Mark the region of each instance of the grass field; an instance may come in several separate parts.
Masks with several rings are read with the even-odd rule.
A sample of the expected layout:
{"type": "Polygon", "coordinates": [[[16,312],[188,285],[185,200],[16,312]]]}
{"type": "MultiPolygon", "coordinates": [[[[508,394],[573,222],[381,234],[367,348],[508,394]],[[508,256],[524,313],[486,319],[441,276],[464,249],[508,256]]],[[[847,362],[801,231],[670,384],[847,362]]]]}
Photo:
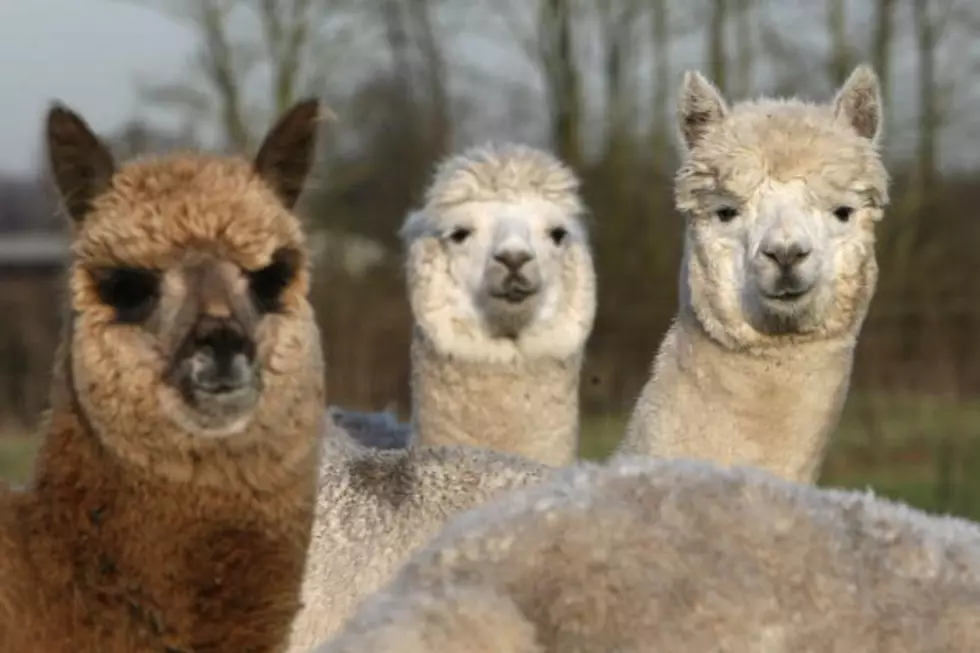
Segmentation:
{"type": "MultiPolygon", "coordinates": [[[[819,485],[873,490],[880,495],[901,500],[931,512],[956,514],[980,521],[980,401],[966,403],[911,396],[880,396],[851,394],[819,480],[819,485]],[[877,442],[870,436],[880,433],[877,442]]],[[[601,459],[612,450],[623,432],[625,416],[613,415],[588,419],[583,428],[583,457],[601,459]]]]}
{"type": "MultiPolygon", "coordinates": [[[[880,396],[851,393],[840,427],[832,443],[820,481],[821,485],[874,490],[877,494],[901,500],[929,511],[956,514],[980,521],[980,401],[966,403],[911,396],[880,396]],[[880,434],[877,440],[871,437],[875,432],[880,434]]],[[[626,415],[607,415],[586,417],[583,427],[583,457],[599,460],[609,454],[623,433],[626,415]]],[[[21,481],[29,474],[37,439],[16,435],[0,438],[0,478],[21,481]]]]}

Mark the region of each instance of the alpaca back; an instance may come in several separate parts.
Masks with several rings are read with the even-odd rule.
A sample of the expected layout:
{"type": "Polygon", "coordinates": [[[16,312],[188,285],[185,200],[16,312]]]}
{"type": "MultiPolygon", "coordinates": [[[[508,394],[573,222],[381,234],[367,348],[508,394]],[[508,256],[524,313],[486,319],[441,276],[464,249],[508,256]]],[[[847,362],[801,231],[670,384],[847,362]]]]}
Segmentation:
{"type": "Polygon", "coordinates": [[[366,451],[325,445],[318,501],[303,590],[303,608],[294,624],[290,650],[298,653],[330,637],[363,599],[385,585],[409,556],[439,532],[446,520],[505,491],[539,482],[551,469],[520,457],[475,447],[414,447],[400,451],[366,451]]]}
{"type": "Polygon", "coordinates": [[[317,650],[322,653],[422,651],[437,642],[444,651],[693,651],[848,651],[879,650],[900,653],[974,650],[980,642],[980,532],[974,523],[930,515],[862,493],[827,490],[783,482],[760,469],[719,467],[685,460],[662,461],[634,458],[564,470],[537,487],[518,490],[458,517],[404,566],[389,586],[364,603],[333,642],[317,650]],[[472,635],[479,623],[494,623],[500,647],[482,646],[472,635]],[[467,634],[454,625],[474,624],[467,634]]]}

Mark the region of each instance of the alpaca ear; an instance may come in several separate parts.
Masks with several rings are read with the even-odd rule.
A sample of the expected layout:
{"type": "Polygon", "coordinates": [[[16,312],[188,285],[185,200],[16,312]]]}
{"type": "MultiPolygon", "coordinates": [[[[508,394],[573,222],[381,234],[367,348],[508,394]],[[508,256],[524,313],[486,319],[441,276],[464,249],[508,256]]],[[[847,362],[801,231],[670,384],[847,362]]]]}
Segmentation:
{"type": "Polygon", "coordinates": [[[698,71],[685,71],[681,85],[678,100],[678,129],[685,147],[690,150],[701,140],[711,125],[719,122],[727,116],[729,109],[719,90],[698,71]]]}
{"type": "Polygon", "coordinates": [[[311,98],[299,102],[283,113],[267,134],[254,160],[254,169],[273,190],[287,208],[294,206],[302,190],[314,158],[318,123],[328,115],[317,99],[311,98]]]}
{"type": "Polygon", "coordinates": [[[115,163],[110,152],[81,117],[62,104],[55,102],[49,108],[46,120],[46,141],[49,163],[54,182],[67,212],[74,224],[81,224],[91,210],[94,199],[108,189],[115,170],[115,163]]]}
{"type": "Polygon", "coordinates": [[[861,136],[877,144],[882,133],[882,104],[879,81],[876,73],[870,65],[862,64],[857,66],[839,90],[834,100],[835,116],[848,124],[861,136]]]}

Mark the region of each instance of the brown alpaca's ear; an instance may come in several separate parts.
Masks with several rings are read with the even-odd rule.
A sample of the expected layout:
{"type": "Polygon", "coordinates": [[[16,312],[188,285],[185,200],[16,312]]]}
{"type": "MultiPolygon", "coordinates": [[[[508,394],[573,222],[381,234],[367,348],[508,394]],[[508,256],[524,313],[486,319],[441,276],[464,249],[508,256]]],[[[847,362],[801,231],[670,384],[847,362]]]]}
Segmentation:
{"type": "Polygon", "coordinates": [[[299,102],[285,112],[277,121],[265,138],[255,158],[254,165],[256,171],[271,187],[288,209],[293,207],[301,192],[314,157],[318,124],[323,110],[318,99],[307,99],[299,102]]]}
{"type": "Polygon", "coordinates": [[[834,100],[834,110],[837,117],[853,127],[859,135],[877,144],[882,133],[882,104],[879,80],[873,68],[865,63],[857,66],[839,90],[834,100]]]}
{"type": "Polygon", "coordinates": [[[110,152],[81,117],[60,103],[56,102],[49,107],[46,122],[47,152],[52,175],[60,196],[69,215],[76,224],[80,224],[91,209],[94,199],[108,189],[115,170],[115,163],[110,152]]]}
{"type": "Polygon", "coordinates": [[[697,71],[685,71],[678,97],[678,130],[685,146],[689,151],[702,139],[710,126],[724,119],[729,110],[727,104],[716,87],[697,71]]]}

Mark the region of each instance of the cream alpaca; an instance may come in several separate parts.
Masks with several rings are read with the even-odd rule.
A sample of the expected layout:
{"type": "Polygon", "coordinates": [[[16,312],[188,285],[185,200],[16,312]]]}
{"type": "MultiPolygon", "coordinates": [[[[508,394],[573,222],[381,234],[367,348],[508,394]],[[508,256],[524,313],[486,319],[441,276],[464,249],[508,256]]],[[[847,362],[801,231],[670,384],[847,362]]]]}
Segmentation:
{"type": "Polygon", "coordinates": [[[436,535],[450,516],[478,505],[501,492],[537,482],[549,473],[551,469],[529,460],[492,450],[462,446],[416,446],[388,451],[364,448],[338,437],[324,442],[329,451],[323,456],[319,497],[302,596],[304,606],[294,622],[289,652],[300,653],[329,638],[363,599],[384,585],[410,555],[436,535]]]}
{"type": "Polygon", "coordinates": [[[316,653],[514,653],[640,651],[652,653],[882,651],[893,653],[942,653],[980,649],[980,529],[970,522],[927,514],[862,493],[827,490],[783,481],[755,468],[724,468],[699,461],[635,458],[563,469],[545,484],[509,494],[455,518],[444,531],[406,563],[388,586],[364,602],[333,641],[316,649],[316,653]]]}
{"type": "MultiPolygon", "coordinates": [[[[575,175],[549,154],[517,144],[470,149],[441,163],[422,209],[409,216],[401,231],[407,251],[408,293],[415,321],[412,349],[412,426],[419,444],[467,444],[518,454],[554,466],[574,461],[578,440],[579,377],[586,341],[591,331],[596,308],[595,277],[575,175]]],[[[334,408],[336,425],[345,421],[343,413],[334,408]]]]}
{"type": "Polygon", "coordinates": [[[313,154],[319,103],[307,100],[287,112],[269,133],[254,160],[194,154],[145,159],[120,166],[80,117],[59,105],[48,112],[47,141],[53,176],[74,226],[66,330],[60,346],[49,415],[32,482],[23,491],[0,491],[0,650],[48,653],[155,653],[163,651],[282,651],[300,603],[300,590],[313,517],[324,397],[319,337],[308,298],[308,253],[300,223],[291,213],[313,154]]]}
{"type": "Polygon", "coordinates": [[[654,361],[652,375],[638,399],[619,452],[670,457],[695,457],[723,464],[755,464],[791,480],[814,481],[821,466],[827,441],[837,424],[849,385],[854,347],[875,288],[878,271],[874,253],[874,228],[887,202],[887,176],[877,149],[881,128],[881,107],[877,77],[869,67],[859,66],[827,107],[796,100],[760,99],[728,107],[715,88],[697,72],[685,75],[680,93],[679,128],[687,155],[676,179],[676,203],[688,219],[680,278],[680,310],[654,361]]]}

